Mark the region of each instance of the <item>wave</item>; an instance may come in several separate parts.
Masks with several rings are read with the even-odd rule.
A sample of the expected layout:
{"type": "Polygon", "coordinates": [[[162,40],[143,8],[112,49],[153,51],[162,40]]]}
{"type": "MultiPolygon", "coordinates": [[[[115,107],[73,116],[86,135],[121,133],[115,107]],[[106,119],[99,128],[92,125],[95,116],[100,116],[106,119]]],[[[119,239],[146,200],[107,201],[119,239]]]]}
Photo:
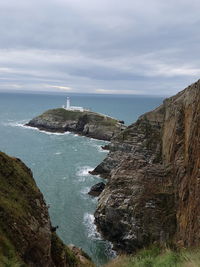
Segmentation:
{"type": "Polygon", "coordinates": [[[84,195],[88,194],[89,190],[90,192],[90,187],[85,187],[81,189],[80,192],[80,193],[84,195]]]}
{"type": "Polygon", "coordinates": [[[104,242],[105,246],[105,250],[107,255],[109,255],[110,258],[114,258],[118,255],[117,254],[115,250],[113,250],[113,244],[111,242],[103,240],[100,233],[97,230],[97,228],[94,222],[95,220],[94,215],[87,213],[85,213],[84,216],[83,222],[86,227],[87,231],[88,238],[92,239],[93,240],[97,240],[101,242],[104,242]]]}
{"type": "Polygon", "coordinates": [[[43,130],[39,130],[39,131],[48,135],[54,135],[61,136],[70,134],[70,132],[59,133],[53,132],[48,132],[43,130]]]}
{"type": "Polygon", "coordinates": [[[27,123],[27,121],[26,120],[20,121],[7,120],[9,121],[7,122],[3,122],[4,127],[5,126],[18,127],[22,127],[29,128],[23,124],[27,123]]]}
{"type": "Polygon", "coordinates": [[[91,171],[95,168],[88,166],[82,166],[84,167],[79,167],[76,173],[76,175],[82,177],[89,176],[89,174],[90,176],[89,171],[91,171]]]}
{"type": "Polygon", "coordinates": [[[55,152],[54,155],[61,155],[63,153],[59,152],[55,152]]]}
{"type": "Polygon", "coordinates": [[[50,135],[54,135],[61,136],[70,134],[70,132],[69,131],[62,133],[54,132],[50,132],[43,130],[41,130],[35,127],[28,126],[24,125],[28,122],[27,121],[23,121],[25,120],[17,122],[11,121],[3,123],[4,126],[17,127],[21,127],[21,128],[33,130],[38,131],[45,134],[50,135]]]}
{"type": "Polygon", "coordinates": [[[98,140],[91,138],[89,138],[88,143],[89,145],[97,149],[97,151],[103,153],[101,152],[106,153],[108,153],[108,151],[104,149],[102,149],[102,146],[107,144],[110,142],[106,141],[98,140]]]}
{"type": "Polygon", "coordinates": [[[117,253],[113,248],[113,244],[111,242],[107,241],[106,244],[106,248],[105,249],[107,256],[108,254],[110,258],[115,259],[113,258],[117,257],[117,253]]]}
{"type": "Polygon", "coordinates": [[[105,153],[108,153],[108,151],[104,149],[102,149],[102,145],[94,144],[91,145],[96,148],[98,151],[99,152],[103,153],[101,152],[105,153]]]}
{"type": "Polygon", "coordinates": [[[94,215],[87,213],[84,214],[83,222],[86,227],[87,231],[87,234],[89,238],[97,240],[101,240],[101,236],[100,233],[97,232],[97,228],[94,222],[95,218],[94,219],[94,215]]]}

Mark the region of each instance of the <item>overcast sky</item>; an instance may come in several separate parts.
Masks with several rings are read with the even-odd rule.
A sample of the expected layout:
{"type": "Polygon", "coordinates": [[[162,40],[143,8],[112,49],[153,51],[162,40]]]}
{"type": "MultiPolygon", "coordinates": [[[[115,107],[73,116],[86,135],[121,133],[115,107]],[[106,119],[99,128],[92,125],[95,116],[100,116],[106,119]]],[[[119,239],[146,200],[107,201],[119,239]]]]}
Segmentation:
{"type": "Polygon", "coordinates": [[[7,0],[0,2],[0,90],[69,91],[67,92],[145,94],[170,95],[179,91],[200,77],[200,62],[199,58],[200,52],[200,0],[85,0],[7,0]]]}

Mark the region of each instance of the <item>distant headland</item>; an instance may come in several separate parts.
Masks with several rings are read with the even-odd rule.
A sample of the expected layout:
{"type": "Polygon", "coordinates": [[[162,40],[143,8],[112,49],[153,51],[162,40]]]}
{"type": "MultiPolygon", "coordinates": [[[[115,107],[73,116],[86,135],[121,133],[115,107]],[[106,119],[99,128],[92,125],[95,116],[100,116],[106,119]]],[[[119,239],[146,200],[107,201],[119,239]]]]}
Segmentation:
{"type": "Polygon", "coordinates": [[[41,130],[52,132],[67,132],[67,131],[75,133],[96,139],[109,141],[118,134],[126,128],[123,121],[120,121],[116,119],[103,114],[97,113],[85,108],[81,107],[71,106],[69,97],[67,97],[66,104],[60,108],[53,109],[49,110],[38,116],[29,121],[26,125],[27,126],[35,127],[41,130]]]}

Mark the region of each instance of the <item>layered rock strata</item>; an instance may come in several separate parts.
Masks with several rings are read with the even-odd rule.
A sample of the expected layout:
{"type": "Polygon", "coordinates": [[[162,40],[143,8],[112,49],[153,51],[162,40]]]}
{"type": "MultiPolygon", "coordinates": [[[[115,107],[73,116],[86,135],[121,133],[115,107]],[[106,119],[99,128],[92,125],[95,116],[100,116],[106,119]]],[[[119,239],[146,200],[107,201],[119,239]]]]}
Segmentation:
{"type": "Polygon", "coordinates": [[[104,161],[94,169],[93,174],[99,174],[103,177],[108,178],[108,182],[103,192],[101,193],[97,209],[95,213],[95,220],[98,228],[104,236],[106,238],[113,242],[116,249],[123,252],[132,252],[137,249],[148,245],[154,242],[163,243],[171,242],[178,245],[188,247],[200,245],[200,198],[199,194],[200,190],[200,80],[173,97],[166,99],[160,107],[140,117],[137,122],[131,125],[124,131],[114,138],[109,146],[110,152],[104,161]]]}
{"type": "Polygon", "coordinates": [[[113,118],[97,113],[89,111],[84,111],[82,112],[78,111],[66,110],[63,108],[59,108],[57,109],[53,109],[47,111],[41,115],[34,118],[25,125],[35,127],[42,130],[53,132],[64,132],[68,131],[80,134],[85,136],[90,137],[97,139],[109,141],[123,130],[127,128],[119,121],[113,118]]]}
{"type": "Polygon", "coordinates": [[[92,266],[92,264],[84,255],[81,250],[75,254],[72,249],[63,244],[63,243],[52,229],[47,207],[41,193],[35,183],[30,169],[26,167],[22,161],[16,158],[12,158],[1,152],[0,153],[0,266],[22,266],[45,267],[53,267],[57,266],[61,267],[80,266],[92,266]]]}

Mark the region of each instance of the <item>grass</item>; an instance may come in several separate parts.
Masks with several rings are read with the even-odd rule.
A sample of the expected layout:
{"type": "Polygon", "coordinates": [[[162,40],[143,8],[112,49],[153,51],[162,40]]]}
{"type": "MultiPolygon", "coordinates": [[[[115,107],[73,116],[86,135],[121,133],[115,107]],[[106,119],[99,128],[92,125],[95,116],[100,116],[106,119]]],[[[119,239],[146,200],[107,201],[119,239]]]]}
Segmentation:
{"type": "Polygon", "coordinates": [[[14,158],[9,157],[5,154],[0,152],[0,266],[24,266],[19,256],[19,254],[24,237],[22,234],[18,234],[20,230],[25,231],[25,226],[30,220],[27,214],[30,213],[34,214],[36,218],[40,218],[40,212],[37,208],[33,209],[30,204],[33,200],[38,198],[39,191],[33,179],[32,178],[30,170],[19,160],[14,158]]]}
{"type": "Polygon", "coordinates": [[[15,249],[11,243],[4,235],[1,231],[0,234],[0,267],[23,267],[27,266],[23,263],[22,262],[17,254],[15,249]]]}
{"type": "Polygon", "coordinates": [[[200,265],[200,250],[182,250],[178,252],[167,249],[163,250],[155,246],[153,246],[148,249],[143,249],[133,256],[134,255],[126,256],[120,256],[103,267],[199,267],[200,265]]]}
{"type": "Polygon", "coordinates": [[[62,108],[57,108],[59,109],[55,109],[49,110],[42,114],[41,117],[43,117],[51,115],[58,117],[63,120],[76,120],[80,118],[83,114],[87,114],[86,112],[74,111],[66,110],[62,108]]]}
{"type": "Polygon", "coordinates": [[[61,121],[72,120],[78,121],[80,118],[86,121],[87,122],[94,122],[101,125],[108,126],[116,126],[116,125],[118,121],[110,117],[105,116],[94,112],[89,111],[79,112],[81,111],[76,111],[66,110],[62,108],[57,108],[59,109],[54,109],[46,111],[46,112],[39,116],[39,117],[44,118],[51,116],[52,116],[56,119],[55,120],[61,121]]]}
{"type": "Polygon", "coordinates": [[[78,261],[74,254],[73,254],[67,246],[63,244],[63,243],[58,236],[54,233],[52,234],[51,247],[51,253],[53,260],[57,267],[58,265],[59,267],[60,260],[65,258],[65,262],[69,264],[69,266],[76,266],[78,265],[78,261]]]}

